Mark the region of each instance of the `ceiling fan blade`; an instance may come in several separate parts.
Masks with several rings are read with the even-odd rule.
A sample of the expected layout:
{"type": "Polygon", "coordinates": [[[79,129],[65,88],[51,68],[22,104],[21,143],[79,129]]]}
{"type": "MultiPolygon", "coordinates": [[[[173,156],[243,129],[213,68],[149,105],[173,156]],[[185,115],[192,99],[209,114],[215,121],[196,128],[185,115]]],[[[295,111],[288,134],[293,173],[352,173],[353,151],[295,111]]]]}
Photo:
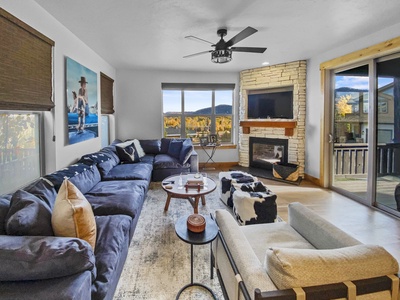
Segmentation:
{"type": "Polygon", "coordinates": [[[189,55],[184,56],[183,58],[187,58],[200,55],[203,54],[212,52],[214,50],[210,50],[208,51],[204,51],[197,53],[189,55]]]}
{"type": "Polygon", "coordinates": [[[237,34],[237,35],[232,38],[227,42],[226,41],[226,46],[229,47],[237,43],[251,35],[259,31],[249,26],[237,34]]]}
{"type": "Polygon", "coordinates": [[[185,36],[186,39],[188,39],[200,42],[207,43],[213,45],[214,43],[208,41],[191,35],[189,36],[185,36]]]}
{"type": "Polygon", "coordinates": [[[237,52],[245,52],[260,53],[264,53],[267,48],[257,47],[232,47],[231,50],[237,52]]]}

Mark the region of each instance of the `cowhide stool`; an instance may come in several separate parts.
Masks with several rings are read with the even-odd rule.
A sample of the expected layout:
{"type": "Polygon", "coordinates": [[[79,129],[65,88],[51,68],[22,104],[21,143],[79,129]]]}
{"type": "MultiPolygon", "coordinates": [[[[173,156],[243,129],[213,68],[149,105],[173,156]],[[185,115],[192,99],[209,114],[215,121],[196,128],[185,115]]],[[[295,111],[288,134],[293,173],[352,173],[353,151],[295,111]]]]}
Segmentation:
{"type": "Polygon", "coordinates": [[[239,224],[244,225],[264,223],[273,223],[277,216],[277,207],[276,202],[277,196],[261,182],[253,182],[255,183],[241,184],[234,183],[233,186],[235,190],[233,194],[233,211],[239,224]]]}
{"type": "Polygon", "coordinates": [[[220,198],[228,207],[233,207],[232,195],[234,192],[232,185],[234,183],[249,183],[257,181],[258,179],[250,174],[240,171],[230,171],[226,172],[219,172],[219,180],[220,184],[219,191],[220,198]]]}

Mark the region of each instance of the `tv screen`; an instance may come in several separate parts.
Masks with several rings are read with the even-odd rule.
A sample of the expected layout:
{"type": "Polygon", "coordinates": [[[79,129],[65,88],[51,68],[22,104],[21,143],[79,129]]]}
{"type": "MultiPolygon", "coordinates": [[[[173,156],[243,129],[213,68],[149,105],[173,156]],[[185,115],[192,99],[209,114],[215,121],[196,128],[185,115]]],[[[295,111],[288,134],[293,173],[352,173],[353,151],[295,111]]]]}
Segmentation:
{"type": "Polygon", "coordinates": [[[293,91],[291,90],[289,91],[285,91],[271,92],[259,94],[252,94],[248,95],[248,119],[265,119],[274,118],[293,119],[293,91]]]}

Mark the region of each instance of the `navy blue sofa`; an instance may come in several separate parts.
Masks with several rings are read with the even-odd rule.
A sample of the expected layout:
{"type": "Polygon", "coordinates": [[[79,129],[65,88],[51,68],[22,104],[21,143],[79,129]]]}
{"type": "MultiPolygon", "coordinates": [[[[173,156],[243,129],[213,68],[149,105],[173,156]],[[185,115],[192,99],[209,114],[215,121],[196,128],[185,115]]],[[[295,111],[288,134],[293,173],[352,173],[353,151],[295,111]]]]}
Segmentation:
{"type": "Polygon", "coordinates": [[[139,218],[145,197],[152,179],[161,180],[167,176],[185,171],[198,171],[197,155],[193,150],[187,164],[182,165],[177,157],[169,157],[168,151],[164,154],[161,148],[162,140],[144,140],[140,142],[146,155],[139,162],[122,165],[115,147],[119,140],[95,153],[84,155],[77,163],[43,177],[21,190],[0,197],[0,299],[112,299],[128,253],[128,249],[139,218]],[[56,237],[51,233],[45,231],[46,223],[50,222],[51,214],[44,214],[29,199],[35,198],[43,208],[51,212],[59,189],[64,178],[68,178],[85,196],[92,206],[97,226],[97,234],[95,250],[85,241],[77,238],[56,237]],[[10,233],[10,219],[17,208],[22,209],[18,213],[35,225],[10,233]]]}

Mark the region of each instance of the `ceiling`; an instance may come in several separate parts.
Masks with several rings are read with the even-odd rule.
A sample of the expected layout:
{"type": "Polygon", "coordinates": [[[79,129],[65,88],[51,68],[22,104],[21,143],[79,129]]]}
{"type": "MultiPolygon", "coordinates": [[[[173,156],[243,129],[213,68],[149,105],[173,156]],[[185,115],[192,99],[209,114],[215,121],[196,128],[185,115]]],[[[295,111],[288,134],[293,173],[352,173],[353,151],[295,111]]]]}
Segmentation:
{"type": "Polygon", "coordinates": [[[222,72],[234,72],[262,66],[263,61],[275,64],[308,58],[399,22],[400,0],[216,0],[55,0],[34,0],[116,69],[141,69],[222,72]],[[208,44],[184,38],[191,35],[216,43],[219,39],[216,33],[218,28],[225,26],[228,30],[226,41],[248,26],[256,28],[258,32],[234,45],[240,47],[268,47],[263,54],[234,52],[232,61],[225,64],[216,64],[211,62],[209,53],[189,58],[183,56],[212,49],[208,44]]]}

